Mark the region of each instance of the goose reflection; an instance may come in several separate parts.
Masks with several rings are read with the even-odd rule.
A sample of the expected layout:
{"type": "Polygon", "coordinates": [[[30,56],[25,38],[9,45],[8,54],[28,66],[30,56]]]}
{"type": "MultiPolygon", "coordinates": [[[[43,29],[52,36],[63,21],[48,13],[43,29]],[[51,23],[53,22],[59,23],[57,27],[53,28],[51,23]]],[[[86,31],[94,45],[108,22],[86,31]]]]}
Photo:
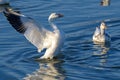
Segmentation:
{"type": "Polygon", "coordinates": [[[64,80],[65,76],[64,75],[64,71],[61,66],[61,62],[57,61],[52,61],[48,62],[45,63],[43,62],[44,63],[39,63],[40,68],[36,70],[36,71],[31,74],[29,74],[23,79],[26,80],[64,80]]]}
{"type": "Polygon", "coordinates": [[[102,66],[106,64],[108,55],[108,52],[110,48],[110,45],[106,44],[94,44],[94,49],[95,51],[93,53],[94,56],[98,56],[100,59],[100,65],[102,66]]]}

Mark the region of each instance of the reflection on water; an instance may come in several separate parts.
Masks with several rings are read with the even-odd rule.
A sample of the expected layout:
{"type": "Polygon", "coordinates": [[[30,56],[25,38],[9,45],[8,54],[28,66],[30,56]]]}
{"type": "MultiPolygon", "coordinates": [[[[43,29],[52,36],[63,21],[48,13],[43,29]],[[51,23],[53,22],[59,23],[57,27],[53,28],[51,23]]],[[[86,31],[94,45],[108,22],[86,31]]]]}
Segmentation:
{"type": "Polygon", "coordinates": [[[110,0],[102,0],[101,3],[102,6],[109,6],[110,4],[110,0]]]}
{"type": "Polygon", "coordinates": [[[108,56],[108,52],[110,48],[110,44],[108,43],[104,44],[106,43],[103,43],[99,44],[94,44],[93,48],[96,50],[93,52],[93,56],[99,56],[100,58],[100,64],[101,66],[105,64],[106,62],[106,60],[108,56]]]}
{"type": "Polygon", "coordinates": [[[31,74],[29,74],[23,79],[26,80],[64,80],[65,76],[64,75],[64,71],[61,66],[62,63],[58,61],[56,61],[50,60],[52,61],[40,62],[39,64],[40,68],[36,70],[36,71],[31,74]]]}
{"type": "Polygon", "coordinates": [[[65,18],[61,20],[62,22],[58,21],[64,30],[66,34],[66,38],[65,45],[63,48],[63,53],[62,57],[58,56],[64,61],[63,63],[58,61],[58,62],[53,61],[47,62],[35,61],[31,61],[31,58],[36,57],[38,57],[42,54],[38,54],[35,48],[29,43],[25,40],[24,36],[23,36],[15,31],[14,30],[7,21],[2,12],[4,10],[4,6],[0,7],[0,28],[2,27],[2,29],[0,29],[0,59],[1,64],[0,69],[0,80],[22,80],[24,76],[24,80],[119,80],[120,78],[119,73],[120,75],[120,61],[119,55],[120,49],[120,45],[119,47],[120,41],[120,29],[120,20],[119,15],[120,11],[118,7],[119,7],[120,0],[118,0],[112,1],[112,5],[110,5],[110,1],[110,0],[109,1],[109,3],[104,2],[108,0],[102,0],[102,6],[104,6],[105,5],[109,7],[102,7],[97,4],[100,4],[101,0],[84,0],[80,1],[70,0],[66,1],[60,0],[33,0],[26,1],[18,0],[12,0],[10,1],[15,1],[10,3],[10,4],[13,8],[17,9],[21,12],[33,18],[41,23],[47,27],[48,27],[47,16],[52,12],[61,12],[65,14],[65,18]],[[95,28],[102,20],[104,20],[109,24],[109,28],[108,32],[111,33],[112,38],[111,45],[105,44],[93,44],[91,39],[95,28]],[[26,57],[27,59],[29,58],[30,59],[26,61],[26,57]]]}

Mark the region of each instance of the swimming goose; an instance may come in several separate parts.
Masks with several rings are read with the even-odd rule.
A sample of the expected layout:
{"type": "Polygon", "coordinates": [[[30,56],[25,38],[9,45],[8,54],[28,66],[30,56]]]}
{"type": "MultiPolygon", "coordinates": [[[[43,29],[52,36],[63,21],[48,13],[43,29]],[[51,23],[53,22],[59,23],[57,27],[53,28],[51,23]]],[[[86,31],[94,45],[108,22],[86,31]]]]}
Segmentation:
{"type": "Polygon", "coordinates": [[[38,51],[39,52],[40,52],[44,49],[46,49],[46,50],[43,56],[39,58],[42,59],[52,59],[58,52],[63,44],[64,40],[64,33],[52,22],[57,18],[63,17],[63,15],[61,14],[53,13],[49,16],[48,21],[50,25],[53,30],[51,31],[41,26],[38,26],[33,19],[24,15],[19,13],[20,12],[16,12],[9,8],[5,8],[7,9],[3,12],[9,22],[12,26],[16,30],[20,33],[24,34],[24,35],[28,41],[30,41],[33,45],[37,47],[38,51]]]}
{"type": "Polygon", "coordinates": [[[107,27],[105,23],[103,21],[100,26],[100,28],[98,27],[97,26],[93,36],[93,40],[94,42],[98,42],[103,43],[112,41],[111,40],[111,39],[109,35],[105,30],[107,27]]]}

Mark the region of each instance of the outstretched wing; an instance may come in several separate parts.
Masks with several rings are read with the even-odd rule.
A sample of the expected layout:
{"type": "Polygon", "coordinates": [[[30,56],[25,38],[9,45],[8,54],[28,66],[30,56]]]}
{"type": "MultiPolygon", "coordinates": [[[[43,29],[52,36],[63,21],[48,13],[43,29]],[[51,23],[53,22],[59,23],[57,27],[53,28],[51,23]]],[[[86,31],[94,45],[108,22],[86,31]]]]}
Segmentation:
{"type": "Polygon", "coordinates": [[[7,8],[6,11],[3,12],[9,22],[12,26],[16,30],[20,33],[24,34],[24,35],[26,38],[27,39],[35,46],[38,48],[39,52],[43,49],[48,47],[46,46],[44,46],[44,41],[46,40],[47,36],[48,33],[49,35],[49,31],[48,31],[42,27],[37,28],[39,27],[38,26],[34,21],[34,20],[30,18],[16,12],[8,10],[7,8]]]}

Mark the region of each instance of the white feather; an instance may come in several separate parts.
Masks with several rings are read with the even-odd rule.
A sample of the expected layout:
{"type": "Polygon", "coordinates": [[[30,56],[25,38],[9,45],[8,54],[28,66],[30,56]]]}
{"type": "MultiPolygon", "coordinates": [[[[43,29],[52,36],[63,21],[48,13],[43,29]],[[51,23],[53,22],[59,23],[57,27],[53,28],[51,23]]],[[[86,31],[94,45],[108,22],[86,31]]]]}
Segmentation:
{"type": "Polygon", "coordinates": [[[99,43],[103,42],[102,43],[106,42],[110,42],[111,40],[111,39],[108,33],[105,31],[106,27],[105,23],[102,22],[99,29],[97,26],[93,36],[93,41],[96,42],[101,42],[99,43]]]}
{"type": "Polygon", "coordinates": [[[34,21],[34,20],[21,14],[15,12],[10,10],[11,9],[6,9],[6,13],[5,11],[4,13],[10,23],[18,32],[23,33],[27,40],[31,42],[33,45],[37,47],[38,51],[39,52],[40,52],[44,49],[46,49],[45,53],[41,58],[41,59],[45,58],[45,59],[47,58],[52,59],[58,52],[63,44],[64,40],[64,36],[63,32],[59,29],[57,27],[54,23],[53,25],[53,21],[57,18],[62,17],[59,13],[59,15],[55,13],[52,13],[48,19],[52,29],[54,30],[52,31],[48,30],[41,26],[38,26],[34,21]],[[17,21],[15,22],[10,18],[14,18],[14,16],[17,21]],[[16,24],[17,23],[19,24],[16,24]]]}

